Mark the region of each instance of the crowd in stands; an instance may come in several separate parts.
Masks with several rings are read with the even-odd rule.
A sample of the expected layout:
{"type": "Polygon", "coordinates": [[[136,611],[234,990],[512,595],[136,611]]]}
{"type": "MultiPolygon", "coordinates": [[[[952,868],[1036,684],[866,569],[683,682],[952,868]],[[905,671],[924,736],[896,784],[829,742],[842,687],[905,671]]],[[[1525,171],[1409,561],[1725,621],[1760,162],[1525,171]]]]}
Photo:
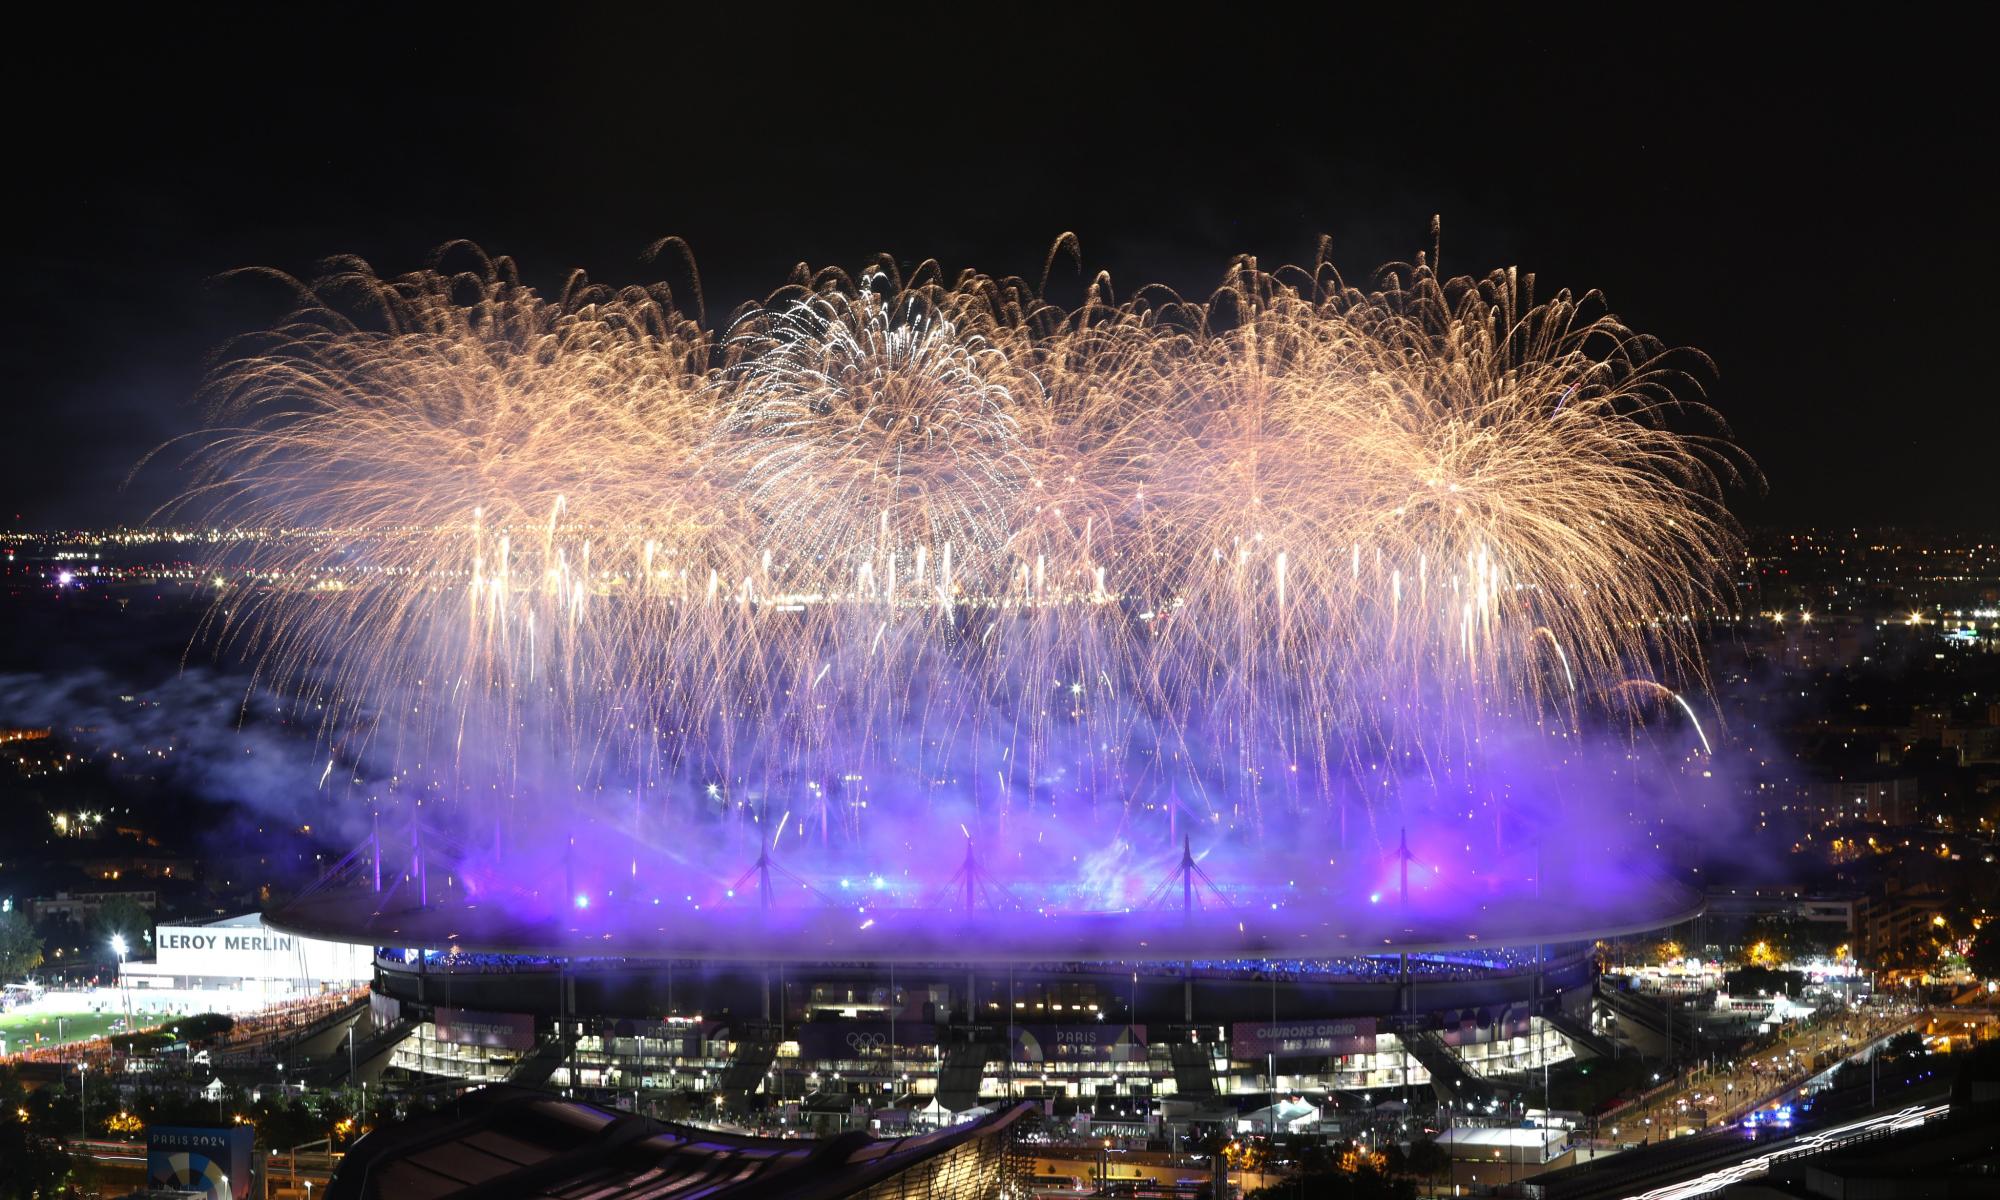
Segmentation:
{"type": "MultiPolygon", "coordinates": [[[[214,1039],[209,1049],[218,1056],[256,1055],[284,1042],[323,1019],[367,996],[366,986],[285,1001],[251,1013],[236,1016],[231,1029],[214,1039]]],[[[91,1071],[120,1067],[128,1052],[110,1037],[99,1036],[70,1043],[32,1046],[7,1056],[4,1061],[23,1063],[85,1064],[91,1071]]],[[[171,1031],[171,1020],[139,1032],[171,1031]]]]}
{"type": "MultiPolygon", "coordinates": [[[[1413,953],[1404,958],[1389,954],[1312,958],[1253,958],[1176,961],[1061,961],[1024,964],[1016,969],[1021,976],[1131,974],[1153,977],[1177,977],[1189,967],[1202,976],[1256,981],[1305,982],[1350,979],[1388,981],[1408,975],[1432,981],[1476,980],[1533,968],[1539,962],[1549,968],[1573,961],[1576,952],[1551,953],[1524,946],[1445,953],[1413,953]]],[[[541,971],[676,967],[696,972],[709,965],[698,961],[630,959],[619,957],[562,957],[523,953],[484,953],[455,950],[423,953],[427,969],[474,974],[504,974],[541,971]]],[[[415,952],[385,948],[378,950],[378,961],[391,968],[415,969],[415,952]]],[[[827,961],[812,964],[822,969],[878,970],[880,963],[827,961]]],[[[911,963],[907,969],[913,973],[929,968],[959,970],[963,963],[942,962],[933,964],[911,963]]]]}

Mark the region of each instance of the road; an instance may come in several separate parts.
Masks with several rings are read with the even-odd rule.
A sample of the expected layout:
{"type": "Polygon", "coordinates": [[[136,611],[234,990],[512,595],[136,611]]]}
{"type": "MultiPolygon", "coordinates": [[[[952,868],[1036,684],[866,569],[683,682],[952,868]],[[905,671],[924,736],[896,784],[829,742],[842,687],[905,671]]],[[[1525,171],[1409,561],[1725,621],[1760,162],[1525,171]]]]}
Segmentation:
{"type": "Polygon", "coordinates": [[[1698,1130],[1731,1121],[1781,1095],[1871,1043],[1918,1024],[1925,1016],[1924,1010],[1899,1006],[1879,1012],[1865,1009],[1811,1022],[1775,1045],[1692,1079],[1687,1085],[1653,1096],[1642,1104],[1608,1117],[1601,1125],[1611,1141],[1622,1143],[1656,1141],[1680,1131],[1698,1130]]]}
{"type": "Polygon", "coordinates": [[[1772,1145],[1737,1162],[1689,1179],[1630,1195],[1625,1200],[1696,1200],[1732,1184],[1763,1177],[1778,1162],[1919,1126],[1949,1112],[1949,1104],[1910,1106],[1895,1112],[1865,1118],[1772,1145]]]}

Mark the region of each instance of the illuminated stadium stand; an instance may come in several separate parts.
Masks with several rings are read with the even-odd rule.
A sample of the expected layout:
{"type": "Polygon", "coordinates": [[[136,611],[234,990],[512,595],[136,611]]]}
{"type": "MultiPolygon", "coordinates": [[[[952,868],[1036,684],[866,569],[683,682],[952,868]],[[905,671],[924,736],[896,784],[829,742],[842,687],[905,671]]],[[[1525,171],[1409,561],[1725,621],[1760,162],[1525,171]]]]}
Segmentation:
{"type": "Polygon", "coordinates": [[[874,907],[863,922],[835,907],[713,908],[671,915],[638,902],[549,912],[500,897],[441,894],[421,886],[324,888],[272,913],[273,926],[300,935],[374,944],[372,1021],[383,1030],[406,1030],[387,1065],[438,1082],[543,1084],[633,1107],[676,1093],[734,1112],[759,1111],[826,1131],[886,1125],[913,1111],[1043,1100],[1105,1120],[1157,1120],[1264,1107],[1273,1095],[1427,1087],[1452,1103],[1494,1102],[1550,1065],[1609,1045],[1593,1031],[1594,940],[1673,925],[1701,912],[1701,896],[1665,881],[1607,897],[1513,893],[1467,910],[1368,903],[1238,904],[1224,911],[1037,913],[874,907]]]}
{"type": "Polygon", "coordinates": [[[851,1108],[908,1108],[937,1101],[955,1112],[989,1100],[1059,1098],[1143,1116],[1153,1100],[1222,1101],[1279,1091],[1358,1090],[1433,1085],[1436,1067],[1465,1088],[1520,1075],[1572,1057],[1572,1044],[1547,1017],[1560,1012],[1587,1022],[1594,970],[1588,946],[1571,944],[1534,955],[1461,956],[1448,972],[1437,959],[1417,959],[1406,982],[1395,958],[1269,965],[1293,970],[1234,969],[1220,964],[1029,964],[1005,970],[956,964],[791,964],[777,970],[739,964],[586,960],[560,964],[527,956],[390,953],[377,959],[377,1019],[414,1019],[416,1032],[399,1046],[390,1065],[426,1076],[484,1082],[524,1079],[539,1056],[550,1084],[612,1094],[693,1091],[742,1107],[754,1095],[845,1118],[851,1108]]]}

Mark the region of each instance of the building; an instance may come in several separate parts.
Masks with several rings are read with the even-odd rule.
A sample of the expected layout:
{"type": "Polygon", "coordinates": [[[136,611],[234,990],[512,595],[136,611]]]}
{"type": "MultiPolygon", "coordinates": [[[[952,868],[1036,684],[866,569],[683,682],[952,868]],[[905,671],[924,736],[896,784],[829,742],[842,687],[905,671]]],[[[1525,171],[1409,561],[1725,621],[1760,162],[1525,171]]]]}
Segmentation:
{"type": "Polygon", "coordinates": [[[120,972],[120,985],[138,990],[157,989],[234,990],[276,998],[347,988],[372,979],[373,955],[370,947],[313,939],[266,928],[260,913],[251,913],[206,924],[157,926],[154,933],[155,960],[124,963],[120,972]]]}
{"type": "Polygon", "coordinates": [[[1041,1100],[1059,1114],[1162,1132],[1170,1106],[1189,1122],[1224,1121],[1288,1095],[1423,1088],[1454,1104],[1486,1103],[1574,1055],[1619,1052],[1594,1027],[1597,940],[1675,925],[1702,912],[1700,895],[1664,880],[1641,880],[1617,893],[1519,895],[1469,912],[1377,897],[1359,905],[1285,905],[1247,890],[1197,903],[1186,856],[1177,906],[1042,913],[998,904],[867,906],[865,915],[832,903],[775,904],[766,899],[667,913],[637,897],[548,908],[450,892],[421,867],[378,890],[368,857],[353,886],[322,888],[271,914],[274,926],[298,935],[374,946],[371,1021],[388,1067],[429,1079],[557,1087],[633,1105],[694,1099],[723,1111],[783,1113],[822,1131],[896,1127],[923,1110],[953,1113],[1041,1100]]]}
{"type": "Polygon", "coordinates": [[[644,1197],[697,1196],[710,1200],[984,1200],[1004,1194],[1004,1184],[1019,1174],[1011,1139],[1032,1106],[1023,1105],[917,1136],[887,1139],[851,1134],[819,1142],[729,1134],[610,1111],[521,1088],[491,1086],[471,1093],[446,1111],[374,1132],[347,1153],[326,1190],[327,1200],[444,1200],[457,1196],[589,1196],[596,1200],[639,1200],[644,1197]]]}
{"type": "Polygon", "coordinates": [[[158,892],[148,889],[130,890],[86,891],[60,891],[52,898],[39,898],[31,901],[34,919],[39,922],[54,919],[69,919],[81,924],[95,918],[107,904],[127,900],[150,912],[158,907],[158,892]]]}
{"type": "Polygon", "coordinates": [[[1871,909],[1869,898],[1859,893],[1842,895],[1808,892],[1799,888],[1782,886],[1741,888],[1718,886],[1707,889],[1707,917],[1714,921],[1769,919],[1799,921],[1835,929],[1850,939],[1864,931],[1871,909]]]}
{"type": "Polygon", "coordinates": [[[1867,910],[1863,947],[1866,954],[1880,956],[1897,948],[1917,943],[1929,925],[1943,914],[1948,906],[1947,896],[1924,888],[1906,891],[1891,891],[1867,910]]]}
{"type": "Polygon", "coordinates": [[[1889,775],[1870,778],[1848,775],[1837,779],[1816,781],[1808,786],[1804,807],[1807,816],[1824,828],[1859,823],[1892,827],[1905,825],[1914,821],[1919,810],[1918,781],[1913,777],[1889,775]]]}

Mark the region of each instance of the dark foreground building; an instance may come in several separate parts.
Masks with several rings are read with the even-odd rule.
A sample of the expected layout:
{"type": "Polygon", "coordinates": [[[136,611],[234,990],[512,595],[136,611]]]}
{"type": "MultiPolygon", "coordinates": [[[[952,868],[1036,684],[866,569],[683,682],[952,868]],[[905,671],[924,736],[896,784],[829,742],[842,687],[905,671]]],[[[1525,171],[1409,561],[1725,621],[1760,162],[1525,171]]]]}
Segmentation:
{"type": "Polygon", "coordinates": [[[328,1200],[512,1200],[516,1198],[659,1200],[699,1196],[709,1200],[982,1200],[1000,1193],[1015,1124],[1033,1107],[1026,1104],[936,1132],[907,1138],[877,1139],[856,1132],[820,1142],[730,1135],[614,1112],[522,1088],[495,1086],[472,1091],[444,1112],[371,1133],[346,1156],[328,1188],[328,1200]]]}

